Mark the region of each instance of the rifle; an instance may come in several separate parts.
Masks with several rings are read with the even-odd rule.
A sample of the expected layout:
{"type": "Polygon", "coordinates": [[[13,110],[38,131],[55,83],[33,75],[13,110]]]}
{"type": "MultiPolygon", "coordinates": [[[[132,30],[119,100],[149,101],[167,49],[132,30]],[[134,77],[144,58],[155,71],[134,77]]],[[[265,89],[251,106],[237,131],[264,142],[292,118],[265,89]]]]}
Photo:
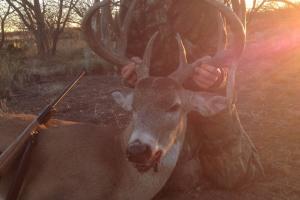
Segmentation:
{"type": "Polygon", "coordinates": [[[27,143],[32,139],[34,135],[38,134],[40,127],[40,125],[43,125],[47,123],[50,119],[55,109],[55,108],[58,104],[74,87],[81,79],[86,73],[84,69],[77,78],[69,85],[64,90],[61,95],[60,95],[40,112],[40,114],[27,126],[10,146],[1,154],[0,155],[0,177],[5,175],[5,173],[18,157],[22,154],[27,143]]]}

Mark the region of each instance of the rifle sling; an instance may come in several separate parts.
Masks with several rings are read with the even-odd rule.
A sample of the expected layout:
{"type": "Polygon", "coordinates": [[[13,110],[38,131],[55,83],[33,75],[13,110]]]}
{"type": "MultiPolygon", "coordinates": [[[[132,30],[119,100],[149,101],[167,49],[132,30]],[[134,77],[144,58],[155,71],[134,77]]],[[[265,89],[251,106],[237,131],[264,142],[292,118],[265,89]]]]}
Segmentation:
{"type": "Polygon", "coordinates": [[[28,169],[33,146],[36,141],[37,134],[33,134],[31,138],[27,143],[24,149],[24,151],[19,161],[16,173],[12,183],[11,184],[7,195],[6,200],[17,200],[24,182],[25,176],[28,169]]]}

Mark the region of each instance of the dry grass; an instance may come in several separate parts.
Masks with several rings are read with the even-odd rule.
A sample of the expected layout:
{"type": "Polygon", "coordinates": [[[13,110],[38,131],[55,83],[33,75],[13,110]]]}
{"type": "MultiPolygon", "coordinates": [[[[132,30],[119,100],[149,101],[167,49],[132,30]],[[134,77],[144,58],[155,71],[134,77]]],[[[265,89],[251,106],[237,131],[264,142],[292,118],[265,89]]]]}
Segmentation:
{"type": "Polygon", "coordinates": [[[110,65],[106,63],[93,54],[86,46],[85,42],[80,39],[63,39],[58,44],[57,56],[49,56],[48,58],[42,59],[37,58],[35,54],[37,52],[34,48],[21,54],[14,55],[7,52],[1,52],[0,69],[0,99],[10,98],[13,94],[15,90],[22,89],[27,84],[37,84],[40,80],[58,76],[67,76],[76,74],[84,68],[90,71],[94,71],[102,73],[106,73],[110,71],[114,72],[110,65]],[[108,66],[106,68],[102,66],[108,66]]]}
{"type": "Polygon", "coordinates": [[[246,129],[255,141],[258,148],[267,173],[266,177],[258,182],[255,186],[246,190],[243,199],[276,199],[280,200],[285,199],[296,200],[300,199],[300,161],[300,150],[299,152],[300,137],[299,133],[300,129],[300,92],[300,81],[299,77],[300,73],[300,45],[298,48],[276,55],[271,59],[264,60],[266,64],[254,63],[245,67],[239,74],[239,84],[244,86],[239,91],[240,102],[239,106],[242,121],[246,129]]]}
{"type": "Polygon", "coordinates": [[[22,86],[24,82],[27,78],[27,74],[25,73],[20,60],[16,57],[7,54],[1,55],[0,66],[0,100],[2,96],[2,98],[4,98],[9,95],[12,91],[14,89],[22,86]]]}

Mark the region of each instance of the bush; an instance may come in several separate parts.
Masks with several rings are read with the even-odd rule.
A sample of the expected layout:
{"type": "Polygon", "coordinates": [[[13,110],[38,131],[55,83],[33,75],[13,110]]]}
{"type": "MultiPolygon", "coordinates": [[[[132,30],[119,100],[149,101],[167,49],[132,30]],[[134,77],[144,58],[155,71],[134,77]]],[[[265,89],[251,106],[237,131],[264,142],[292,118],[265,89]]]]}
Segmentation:
{"type": "Polygon", "coordinates": [[[15,56],[11,55],[7,53],[1,53],[0,56],[0,99],[4,99],[10,96],[12,89],[17,88],[23,85],[23,83],[26,78],[26,72],[25,74],[23,69],[22,71],[21,63],[20,59],[15,56]]]}

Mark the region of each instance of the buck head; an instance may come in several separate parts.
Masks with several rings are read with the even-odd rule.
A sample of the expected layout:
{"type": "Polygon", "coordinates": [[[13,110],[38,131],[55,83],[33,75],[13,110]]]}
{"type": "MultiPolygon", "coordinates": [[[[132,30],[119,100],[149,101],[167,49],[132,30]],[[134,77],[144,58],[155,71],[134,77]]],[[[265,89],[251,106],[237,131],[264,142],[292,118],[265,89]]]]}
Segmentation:
{"type": "Polygon", "coordinates": [[[185,138],[180,136],[185,134],[187,115],[190,111],[195,111],[204,116],[211,116],[225,109],[227,105],[226,97],[203,92],[193,92],[183,88],[182,83],[185,78],[181,76],[188,73],[193,69],[194,65],[199,64],[200,60],[192,64],[188,64],[186,59],[185,50],[181,38],[178,33],[177,38],[180,55],[180,64],[177,71],[166,77],[155,77],[149,76],[149,72],[150,60],[153,43],[158,33],[155,33],[148,43],[142,63],[137,70],[138,77],[138,81],[135,88],[127,94],[123,94],[119,92],[113,92],[114,100],[125,109],[132,112],[132,122],[128,139],[127,154],[128,160],[134,163],[136,167],[139,171],[145,171],[156,165],[159,161],[177,141],[178,138],[185,138]]]}
{"type": "MultiPolygon", "coordinates": [[[[149,41],[145,51],[142,64],[137,69],[138,80],[134,89],[126,94],[121,92],[113,92],[114,100],[125,109],[132,112],[132,120],[127,130],[128,138],[126,148],[126,155],[129,161],[133,163],[140,172],[144,172],[156,167],[160,160],[164,157],[179,138],[182,139],[186,128],[187,114],[191,111],[195,111],[206,117],[211,116],[223,110],[227,107],[227,98],[223,96],[219,96],[212,93],[189,91],[183,88],[182,83],[194,72],[194,68],[204,62],[215,65],[227,63],[239,57],[244,47],[245,35],[243,27],[237,16],[228,8],[218,1],[208,1],[222,13],[230,25],[233,33],[234,38],[231,49],[221,50],[210,60],[205,60],[201,58],[190,64],[187,62],[186,53],[182,39],[178,33],[176,37],[178,45],[179,55],[179,64],[178,69],[167,77],[155,77],[149,76],[149,69],[153,44],[158,34],[158,32],[153,35],[149,41]]],[[[94,5],[90,10],[84,20],[83,27],[87,42],[94,51],[102,57],[118,65],[123,66],[131,61],[125,56],[126,44],[126,36],[132,13],[136,1],[134,0],[131,4],[123,23],[119,29],[122,30],[120,40],[115,42],[121,49],[113,51],[104,44],[113,44],[104,40],[102,34],[102,40],[97,40],[97,34],[93,34],[92,21],[92,16],[103,5],[100,3],[94,5]]],[[[105,18],[104,14],[100,17],[105,18]]]]}

